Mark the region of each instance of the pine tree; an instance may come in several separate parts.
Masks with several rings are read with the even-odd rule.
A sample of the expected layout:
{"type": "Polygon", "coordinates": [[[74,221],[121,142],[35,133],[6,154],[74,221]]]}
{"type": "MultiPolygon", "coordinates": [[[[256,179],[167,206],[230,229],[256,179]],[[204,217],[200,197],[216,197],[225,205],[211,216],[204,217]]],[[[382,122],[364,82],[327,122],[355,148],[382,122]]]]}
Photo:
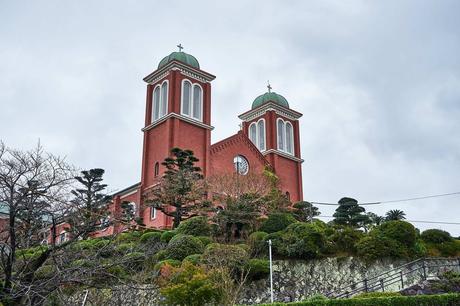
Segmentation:
{"type": "Polygon", "coordinates": [[[205,209],[211,205],[205,198],[205,194],[203,178],[200,167],[194,166],[199,160],[195,157],[193,151],[189,150],[183,150],[179,148],[173,148],[171,151],[172,157],[167,157],[162,164],[167,168],[161,180],[159,185],[146,195],[145,203],[149,206],[154,207],[166,215],[173,218],[173,227],[175,228],[179,225],[181,221],[205,213],[205,209]]]}
{"type": "Polygon", "coordinates": [[[352,198],[345,197],[339,200],[339,206],[333,215],[334,219],[334,223],[341,225],[345,225],[353,227],[358,228],[362,227],[369,223],[370,221],[369,217],[365,214],[365,208],[359,205],[358,206],[358,201],[352,198]]]}
{"type": "Polygon", "coordinates": [[[71,224],[70,231],[79,233],[85,240],[93,232],[105,228],[110,225],[107,221],[108,214],[107,207],[111,199],[105,192],[107,185],[102,183],[103,179],[104,170],[99,168],[81,171],[81,176],[76,176],[75,178],[82,186],[82,188],[78,188],[71,191],[74,197],[72,202],[75,206],[75,210],[72,215],[69,222],[71,224]]]}

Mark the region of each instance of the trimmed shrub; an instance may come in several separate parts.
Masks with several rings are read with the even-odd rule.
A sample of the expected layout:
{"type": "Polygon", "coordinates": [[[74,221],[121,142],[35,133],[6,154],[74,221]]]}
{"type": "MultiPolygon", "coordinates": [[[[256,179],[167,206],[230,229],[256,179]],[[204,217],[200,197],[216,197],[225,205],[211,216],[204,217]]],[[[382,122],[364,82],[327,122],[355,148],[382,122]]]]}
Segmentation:
{"type": "Polygon", "coordinates": [[[262,225],[259,230],[268,233],[272,233],[283,230],[289,226],[291,224],[297,222],[296,220],[291,214],[287,213],[274,213],[270,215],[269,214],[268,219],[266,219],[262,224],[262,225]]]}
{"type": "Polygon", "coordinates": [[[181,234],[197,236],[209,236],[211,233],[211,227],[206,216],[197,216],[181,222],[177,229],[177,233],[181,234]]]}
{"type": "Polygon", "coordinates": [[[162,234],[161,232],[147,232],[142,235],[139,240],[142,243],[153,243],[160,242],[160,241],[162,234]]]}
{"type": "Polygon", "coordinates": [[[248,270],[248,277],[253,280],[256,280],[266,278],[269,274],[270,272],[269,261],[264,259],[251,259],[247,262],[246,267],[247,272],[248,270]]]}
{"type": "Polygon", "coordinates": [[[416,238],[416,231],[414,226],[408,222],[404,221],[396,220],[398,221],[388,221],[384,223],[377,227],[377,230],[381,232],[383,236],[394,240],[402,244],[407,247],[411,247],[415,246],[416,238]]]}
{"type": "Polygon", "coordinates": [[[329,238],[335,246],[335,251],[340,251],[349,253],[354,254],[356,253],[356,243],[364,237],[364,233],[361,231],[354,228],[347,226],[337,228],[334,232],[329,238]]]}
{"type": "Polygon", "coordinates": [[[167,231],[163,232],[160,238],[161,242],[168,243],[177,233],[178,232],[171,230],[173,231],[167,231]]]}
{"type": "Polygon", "coordinates": [[[228,245],[216,243],[213,243],[208,245],[203,254],[202,261],[205,264],[211,267],[221,268],[226,267],[231,270],[236,271],[242,269],[246,264],[249,258],[247,251],[240,247],[236,245],[228,245]]]}
{"type": "Polygon", "coordinates": [[[111,265],[106,268],[107,273],[108,273],[112,275],[117,278],[127,278],[129,277],[129,273],[127,272],[123,266],[119,265],[111,265]]]}
{"type": "Polygon", "coordinates": [[[181,261],[172,259],[167,259],[159,262],[154,266],[154,270],[157,271],[162,270],[160,269],[166,265],[168,265],[174,267],[180,267],[181,265],[181,261]]]}
{"type": "Polygon", "coordinates": [[[420,236],[422,240],[428,243],[432,243],[436,244],[445,242],[449,242],[453,240],[453,239],[449,233],[445,231],[437,229],[430,229],[423,231],[420,236]]]}
{"type": "Polygon", "coordinates": [[[407,256],[407,251],[401,244],[394,240],[384,236],[375,234],[364,237],[356,243],[357,255],[361,257],[365,260],[370,261],[381,258],[389,257],[394,258],[399,258],[407,256]]]}
{"type": "Polygon", "coordinates": [[[365,298],[382,297],[388,297],[397,296],[401,296],[401,293],[399,292],[365,292],[352,297],[355,298],[365,298]]]}
{"type": "Polygon", "coordinates": [[[451,257],[455,256],[460,253],[460,243],[456,242],[458,241],[451,240],[453,241],[444,242],[438,245],[437,246],[437,247],[440,252],[442,256],[451,257]]]}
{"type": "Polygon", "coordinates": [[[189,262],[195,265],[197,265],[201,263],[202,258],[202,254],[193,254],[184,258],[183,263],[184,264],[185,262],[189,262]]]}
{"type": "Polygon", "coordinates": [[[131,243],[122,243],[117,246],[115,250],[119,253],[123,253],[122,254],[130,252],[134,250],[136,246],[137,245],[133,242],[129,242],[131,243]]]}
{"type": "MultiPolygon", "coordinates": [[[[290,225],[275,238],[272,245],[275,250],[275,252],[281,255],[293,258],[306,259],[316,258],[321,256],[321,252],[325,245],[325,241],[326,241],[324,233],[317,225],[308,223],[297,222],[290,225]]],[[[271,236],[269,235],[267,239],[271,236]]]]}
{"type": "Polygon", "coordinates": [[[57,269],[52,265],[44,265],[35,271],[34,276],[39,279],[44,279],[51,278],[57,273],[57,269]]]}
{"type": "Polygon", "coordinates": [[[378,297],[362,298],[340,299],[333,299],[287,303],[258,304],[260,306],[282,306],[286,305],[307,306],[391,306],[454,306],[460,304],[460,294],[442,294],[440,295],[426,295],[404,296],[378,297]]]}
{"type": "Polygon", "coordinates": [[[197,238],[202,242],[205,247],[211,243],[213,242],[212,238],[211,238],[207,236],[198,236],[197,238]]]}
{"type": "Polygon", "coordinates": [[[158,251],[153,257],[154,257],[154,259],[159,261],[167,259],[168,252],[167,251],[163,249],[163,250],[158,251]]]}
{"type": "Polygon", "coordinates": [[[137,241],[140,237],[142,234],[142,232],[136,231],[128,231],[130,232],[125,232],[121,233],[116,237],[116,241],[119,242],[130,242],[137,241]]]}
{"type": "Polygon", "coordinates": [[[186,257],[193,254],[199,254],[203,252],[204,246],[200,239],[190,235],[184,235],[180,234],[173,237],[168,244],[166,248],[167,258],[171,259],[182,260],[186,257]]]}

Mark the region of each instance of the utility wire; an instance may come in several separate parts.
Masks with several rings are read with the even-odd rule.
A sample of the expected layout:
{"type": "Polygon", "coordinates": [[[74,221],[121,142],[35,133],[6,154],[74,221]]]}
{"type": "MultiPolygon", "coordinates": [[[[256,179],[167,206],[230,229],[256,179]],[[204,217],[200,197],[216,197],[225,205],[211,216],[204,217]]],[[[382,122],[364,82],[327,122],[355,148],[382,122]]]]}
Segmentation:
{"type": "MultiPolygon", "coordinates": [[[[425,199],[441,197],[456,195],[460,195],[460,190],[459,192],[455,192],[442,194],[432,195],[418,197],[408,198],[395,200],[381,201],[375,202],[357,203],[361,206],[380,205],[384,204],[401,202],[412,201],[420,200],[425,199]]],[[[334,206],[338,206],[341,204],[335,203],[334,203],[309,201],[307,201],[313,204],[319,205],[334,206]]]]}
{"type": "MultiPolygon", "coordinates": [[[[455,222],[437,221],[429,221],[413,220],[409,220],[403,219],[402,221],[410,222],[415,223],[421,223],[438,224],[455,225],[460,225],[460,222],[455,222]]],[[[324,216],[318,215],[320,216],[316,216],[316,218],[334,218],[336,217],[330,216],[324,216]]]]}

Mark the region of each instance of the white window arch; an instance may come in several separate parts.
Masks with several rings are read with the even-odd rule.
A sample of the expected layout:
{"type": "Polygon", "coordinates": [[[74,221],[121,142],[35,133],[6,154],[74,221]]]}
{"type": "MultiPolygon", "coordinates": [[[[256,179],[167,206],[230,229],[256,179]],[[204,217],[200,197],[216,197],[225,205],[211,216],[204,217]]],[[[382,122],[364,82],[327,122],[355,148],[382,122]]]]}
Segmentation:
{"type": "Polygon", "coordinates": [[[294,155],[294,140],[293,127],[291,123],[280,118],[278,118],[277,121],[277,136],[278,150],[289,154],[294,155]]]}
{"type": "Polygon", "coordinates": [[[187,79],[182,80],[182,87],[181,110],[181,114],[199,121],[202,121],[203,113],[203,90],[201,86],[197,83],[193,83],[187,79]]]}
{"type": "Polygon", "coordinates": [[[249,129],[249,137],[252,142],[253,142],[260,151],[265,151],[266,149],[266,140],[265,123],[265,119],[260,119],[256,122],[254,122],[250,124],[249,129]]]}
{"type": "Polygon", "coordinates": [[[152,96],[152,122],[156,121],[166,115],[168,110],[168,81],[166,80],[159,84],[154,88],[152,96]]]}

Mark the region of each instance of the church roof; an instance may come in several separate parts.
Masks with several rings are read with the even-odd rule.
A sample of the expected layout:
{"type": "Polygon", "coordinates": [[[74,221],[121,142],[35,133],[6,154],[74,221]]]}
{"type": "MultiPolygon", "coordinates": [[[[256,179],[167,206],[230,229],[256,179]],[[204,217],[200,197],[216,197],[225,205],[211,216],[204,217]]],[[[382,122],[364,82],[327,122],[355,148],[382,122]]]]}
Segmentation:
{"type": "Polygon", "coordinates": [[[287,100],[281,95],[270,91],[260,95],[253,101],[252,105],[252,109],[254,109],[270,101],[271,101],[284,107],[289,108],[289,105],[287,100]]]}
{"type": "Polygon", "coordinates": [[[160,62],[158,66],[158,69],[162,68],[170,62],[174,60],[184,63],[190,66],[195,68],[200,69],[200,66],[198,60],[193,56],[184,52],[180,51],[178,52],[173,52],[169,55],[163,58],[160,62]]]}

